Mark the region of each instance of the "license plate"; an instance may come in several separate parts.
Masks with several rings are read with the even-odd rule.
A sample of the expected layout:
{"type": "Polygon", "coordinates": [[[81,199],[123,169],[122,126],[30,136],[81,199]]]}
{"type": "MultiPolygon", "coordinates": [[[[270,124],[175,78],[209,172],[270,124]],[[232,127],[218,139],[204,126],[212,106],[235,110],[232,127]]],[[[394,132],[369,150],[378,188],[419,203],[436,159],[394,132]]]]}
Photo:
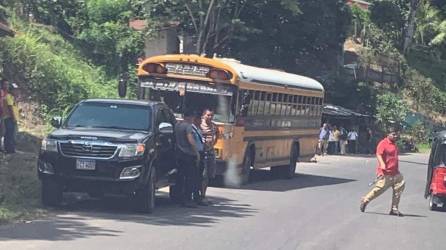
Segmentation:
{"type": "Polygon", "coordinates": [[[81,170],[95,170],[95,160],[85,159],[77,159],[76,162],[76,169],[81,170]]]}

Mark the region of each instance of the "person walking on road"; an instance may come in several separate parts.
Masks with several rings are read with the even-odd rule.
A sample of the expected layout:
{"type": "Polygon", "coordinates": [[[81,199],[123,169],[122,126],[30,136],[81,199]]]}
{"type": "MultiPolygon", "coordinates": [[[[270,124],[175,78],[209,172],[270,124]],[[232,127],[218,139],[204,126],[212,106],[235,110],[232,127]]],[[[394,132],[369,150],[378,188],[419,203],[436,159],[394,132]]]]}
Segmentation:
{"type": "Polygon", "coordinates": [[[403,176],[399,173],[398,156],[398,149],[396,143],[398,136],[398,131],[394,128],[389,128],[386,138],[380,141],[376,150],[376,155],[378,160],[377,173],[377,178],[374,186],[371,191],[364,196],[361,200],[360,207],[360,211],[364,212],[368,203],[386,191],[390,187],[392,187],[393,192],[391,209],[389,215],[402,216],[404,215],[398,210],[401,195],[405,187],[405,182],[403,176]]]}
{"type": "Polygon", "coordinates": [[[202,116],[202,120],[200,126],[200,128],[204,138],[204,142],[203,171],[203,179],[202,186],[201,190],[202,202],[206,204],[210,204],[206,197],[206,192],[209,182],[209,180],[215,178],[216,172],[216,160],[214,148],[215,144],[216,144],[219,133],[217,125],[212,121],[214,116],[214,112],[209,109],[204,109],[202,116]]]}

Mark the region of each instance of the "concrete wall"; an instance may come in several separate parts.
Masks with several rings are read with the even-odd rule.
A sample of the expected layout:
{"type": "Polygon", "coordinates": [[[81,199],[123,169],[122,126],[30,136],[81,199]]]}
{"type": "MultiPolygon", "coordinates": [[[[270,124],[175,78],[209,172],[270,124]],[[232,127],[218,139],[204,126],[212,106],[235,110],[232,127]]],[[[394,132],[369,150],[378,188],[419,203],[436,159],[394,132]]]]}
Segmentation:
{"type": "Polygon", "coordinates": [[[174,54],[179,53],[179,43],[178,36],[175,26],[170,28],[166,28],[159,31],[158,35],[146,39],[144,52],[146,57],[156,56],[157,55],[170,54],[174,54]]]}

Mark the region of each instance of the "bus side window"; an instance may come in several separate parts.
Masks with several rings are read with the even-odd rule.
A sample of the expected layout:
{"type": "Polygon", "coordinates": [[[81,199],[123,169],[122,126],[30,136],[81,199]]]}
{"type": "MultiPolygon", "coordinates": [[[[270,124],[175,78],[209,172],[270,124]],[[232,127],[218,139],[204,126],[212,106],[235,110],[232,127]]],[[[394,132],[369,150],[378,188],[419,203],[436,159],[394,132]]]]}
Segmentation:
{"type": "Polygon", "coordinates": [[[240,91],[240,96],[239,94],[240,100],[240,114],[242,117],[246,117],[248,113],[248,110],[251,99],[251,97],[248,91],[246,90],[242,90],[244,91],[240,91]]]}
{"type": "Polygon", "coordinates": [[[283,97],[282,102],[280,115],[284,116],[288,116],[287,115],[286,111],[287,113],[288,101],[288,94],[284,94],[283,97]]]}
{"type": "Polygon", "coordinates": [[[255,115],[255,109],[257,104],[256,97],[257,92],[255,91],[250,90],[249,93],[250,99],[248,111],[248,116],[252,116],[255,115]]]}
{"type": "Polygon", "coordinates": [[[264,92],[259,92],[258,101],[259,102],[258,107],[256,114],[262,116],[264,114],[265,100],[266,93],[264,92]]]}
{"type": "Polygon", "coordinates": [[[277,101],[277,95],[278,95],[277,93],[273,93],[272,96],[270,108],[270,115],[275,115],[275,112],[277,104],[276,105],[277,101]]]}
{"type": "Polygon", "coordinates": [[[314,116],[315,116],[315,106],[316,108],[315,103],[316,98],[314,97],[312,97],[311,100],[311,115],[314,116]]]}
{"type": "Polygon", "coordinates": [[[265,106],[264,110],[265,108],[264,114],[267,115],[271,115],[272,98],[272,94],[268,93],[266,97],[265,106]]]}
{"type": "Polygon", "coordinates": [[[278,94],[277,103],[275,113],[277,115],[281,115],[282,104],[283,98],[283,94],[278,94]]]}
{"type": "Polygon", "coordinates": [[[291,116],[297,116],[298,114],[298,100],[299,100],[297,95],[295,95],[294,97],[293,95],[292,103],[291,116]]]}

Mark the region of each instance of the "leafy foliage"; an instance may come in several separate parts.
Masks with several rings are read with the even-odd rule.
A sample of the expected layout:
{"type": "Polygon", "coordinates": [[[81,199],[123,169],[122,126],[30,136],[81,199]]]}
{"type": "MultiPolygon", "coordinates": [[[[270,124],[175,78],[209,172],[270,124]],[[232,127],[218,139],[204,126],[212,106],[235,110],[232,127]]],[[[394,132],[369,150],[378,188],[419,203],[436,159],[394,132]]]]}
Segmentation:
{"type": "Polygon", "coordinates": [[[26,28],[23,34],[14,38],[0,40],[1,51],[0,60],[5,69],[5,74],[13,80],[26,85],[27,89],[40,101],[47,112],[60,112],[69,106],[84,98],[93,97],[110,97],[115,96],[115,86],[105,77],[105,73],[94,68],[77,54],[73,52],[74,48],[60,37],[42,29],[26,28]]]}
{"type": "Polygon", "coordinates": [[[402,126],[403,122],[405,119],[408,112],[408,108],[406,104],[402,101],[400,97],[395,94],[391,93],[385,93],[377,96],[377,101],[376,116],[377,120],[381,123],[384,128],[388,128],[392,126],[402,126]]]}

